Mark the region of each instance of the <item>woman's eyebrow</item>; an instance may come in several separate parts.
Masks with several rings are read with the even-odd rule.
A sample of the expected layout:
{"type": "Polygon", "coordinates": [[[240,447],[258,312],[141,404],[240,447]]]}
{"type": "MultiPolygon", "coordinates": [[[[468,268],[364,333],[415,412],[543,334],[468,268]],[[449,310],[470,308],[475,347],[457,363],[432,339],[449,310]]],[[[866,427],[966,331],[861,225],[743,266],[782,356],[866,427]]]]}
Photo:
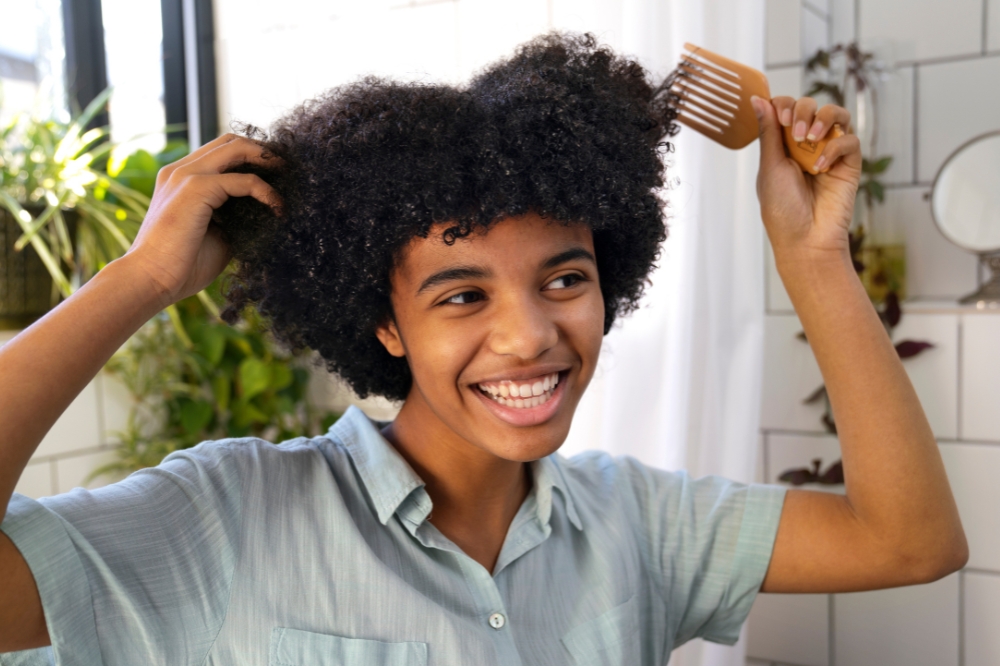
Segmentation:
{"type": "Polygon", "coordinates": [[[549,269],[554,268],[564,263],[578,259],[583,259],[588,260],[596,265],[596,260],[593,254],[582,247],[575,247],[562,252],[555,255],[546,260],[542,265],[542,269],[549,269]]]}
{"type": "Polygon", "coordinates": [[[487,269],[479,266],[457,266],[437,272],[423,281],[416,293],[418,295],[440,284],[452,281],[474,279],[482,279],[491,277],[492,273],[487,269]]]}

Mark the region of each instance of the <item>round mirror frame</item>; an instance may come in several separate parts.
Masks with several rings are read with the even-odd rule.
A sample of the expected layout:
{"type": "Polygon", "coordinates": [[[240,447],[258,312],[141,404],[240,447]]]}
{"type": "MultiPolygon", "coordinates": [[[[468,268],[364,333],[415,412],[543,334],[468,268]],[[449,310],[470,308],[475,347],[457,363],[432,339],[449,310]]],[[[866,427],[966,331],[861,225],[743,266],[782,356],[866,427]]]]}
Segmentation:
{"type": "Polygon", "coordinates": [[[995,130],[978,135],[965,142],[952,152],[939,169],[932,185],[929,198],[932,218],[936,227],[948,241],[964,250],[978,255],[982,266],[990,271],[991,277],[976,291],[959,299],[959,303],[975,305],[979,309],[989,308],[994,309],[1000,307],[1000,247],[989,250],[972,249],[956,241],[945,228],[935,212],[934,197],[942,175],[949,164],[953,161],[966,149],[975,144],[992,137],[1000,137],[1000,130],[995,130]]]}
{"type": "Polygon", "coordinates": [[[964,250],[980,255],[1000,253],[1000,245],[994,248],[985,250],[971,248],[955,240],[952,232],[946,229],[943,221],[938,218],[934,203],[935,196],[943,174],[950,164],[969,147],[987,139],[995,137],[1000,138],[1000,130],[994,130],[974,137],[963,143],[949,155],[938,170],[932,184],[929,198],[932,218],[936,226],[942,235],[952,243],[964,250]]]}

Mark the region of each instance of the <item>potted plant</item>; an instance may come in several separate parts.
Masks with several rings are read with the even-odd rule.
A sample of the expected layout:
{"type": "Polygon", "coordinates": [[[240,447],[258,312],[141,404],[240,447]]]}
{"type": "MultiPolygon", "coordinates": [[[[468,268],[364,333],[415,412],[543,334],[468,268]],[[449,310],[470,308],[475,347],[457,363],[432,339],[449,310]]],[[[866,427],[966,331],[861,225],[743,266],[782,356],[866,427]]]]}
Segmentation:
{"type": "Polygon", "coordinates": [[[855,120],[855,130],[863,143],[862,181],[860,186],[854,235],[857,240],[860,265],[859,275],[874,303],[883,304],[891,292],[899,301],[906,298],[906,265],[904,244],[885,238],[884,232],[875,228],[875,206],[884,202],[885,188],[881,179],[892,163],[893,156],[877,154],[881,116],[879,84],[888,74],[888,66],[877,59],[873,52],[862,50],[856,41],[819,50],[807,61],[806,71],[811,81],[807,96],[826,95],[837,105],[853,107],[852,116],[855,120]]]}
{"type": "Polygon", "coordinates": [[[61,297],[65,297],[102,267],[128,250],[150,202],[147,196],[109,176],[102,168],[114,146],[106,128],[86,129],[88,123],[106,103],[111,89],[98,96],[78,117],[66,123],[55,119],[44,120],[16,115],[0,131],[0,227],[3,237],[0,278],[0,326],[22,328],[46,312],[61,297]]]}

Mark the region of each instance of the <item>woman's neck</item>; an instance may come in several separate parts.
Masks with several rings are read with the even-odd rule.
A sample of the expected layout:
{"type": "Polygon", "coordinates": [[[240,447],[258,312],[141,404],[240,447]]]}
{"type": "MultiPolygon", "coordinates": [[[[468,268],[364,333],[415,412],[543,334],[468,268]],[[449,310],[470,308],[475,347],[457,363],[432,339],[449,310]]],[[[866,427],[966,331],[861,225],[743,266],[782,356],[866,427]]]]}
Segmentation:
{"type": "Polygon", "coordinates": [[[466,441],[440,420],[423,400],[413,395],[404,405],[396,419],[382,430],[383,435],[407,461],[426,484],[425,488],[433,503],[430,522],[468,555],[492,572],[512,521],[530,490],[531,482],[528,463],[503,459],[466,441]]]}

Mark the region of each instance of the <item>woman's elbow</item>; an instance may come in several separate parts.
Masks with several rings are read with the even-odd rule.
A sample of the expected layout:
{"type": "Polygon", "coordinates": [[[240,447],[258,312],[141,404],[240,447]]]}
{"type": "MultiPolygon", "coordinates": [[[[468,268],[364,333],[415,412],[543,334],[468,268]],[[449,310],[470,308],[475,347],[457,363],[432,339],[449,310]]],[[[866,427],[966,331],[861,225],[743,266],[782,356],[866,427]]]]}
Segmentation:
{"type": "Polygon", "coordinates": [[[961,569],[967,564],[969,557],[969,545],[960,524],[955,534],[943,539],[939,538],[932,544],[922,547],[918,553],[911,552],[903,558],[902,566],[915,578],[911,584],[927,584],[941,579],[961,569]]]}

